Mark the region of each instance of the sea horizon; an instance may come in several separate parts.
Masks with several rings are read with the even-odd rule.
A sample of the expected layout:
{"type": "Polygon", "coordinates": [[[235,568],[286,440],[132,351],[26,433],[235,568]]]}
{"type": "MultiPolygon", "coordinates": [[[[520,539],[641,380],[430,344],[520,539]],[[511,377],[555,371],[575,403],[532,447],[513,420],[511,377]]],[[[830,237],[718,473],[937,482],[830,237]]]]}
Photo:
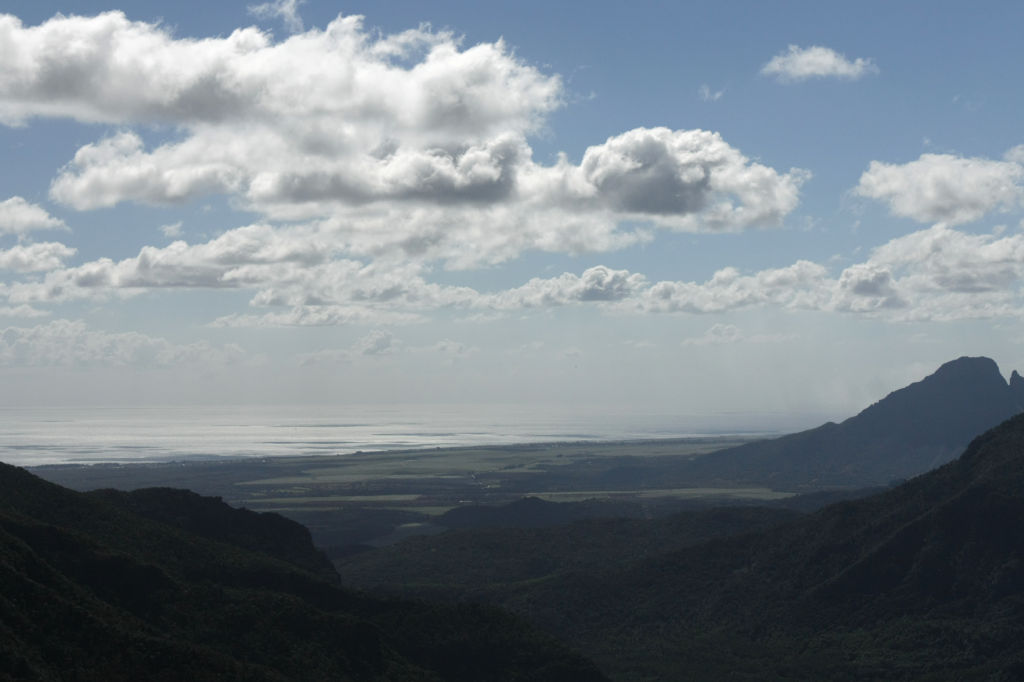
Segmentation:
{"type": "Polygon", "coordinates": [[[160,406],[46,407],[0,408],[0,461],[17,466],[150,462],[229,458],[345,455],[358,452],[566,441],[620,441],[733,435],[773,435],[797,430],[822,422],[826,416],[783,413],[727,413],[685,414],[634,407],[476,404],[409,404],[160,406]]]}

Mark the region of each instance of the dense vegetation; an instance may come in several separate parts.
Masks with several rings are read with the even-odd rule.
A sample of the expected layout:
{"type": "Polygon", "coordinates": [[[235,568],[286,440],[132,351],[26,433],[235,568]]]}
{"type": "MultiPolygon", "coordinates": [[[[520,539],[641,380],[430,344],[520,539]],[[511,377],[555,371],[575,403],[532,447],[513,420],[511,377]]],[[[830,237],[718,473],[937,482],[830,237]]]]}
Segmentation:
{"type": "MultiPolygon", "coordinates": [[[[492,600],[516,595],[521,587],[529,591],[541,582],[576,573],[609,573],[640,560],[717,538],[780,525],[799,516],[795,511],[760,507],[727,507],[682,513],[660,519],[594,518],[561,525],[479,527],[427,537],[410,538],[399,544],[359,554],[339,557],[337,565],[346,583],[364,588],[453,599],[478,598],[492,600]]],[[[572,505],[549,504],[541,508],[558,508],[572,505]]],[[[507,511],[500,520],[509,520],[507,511]]]]}
{"type": "Polygon", "coordinates": [[[593,666],[510,615],[485,606],[436,606],[420,602],[368,598],[340,588],[330,565],[309,542],[309,532],[280,517],[231,509],[219,501],[180,491],[156,490],[124,494],[108,491],[85,495],[43,481],[20,469],[0,464],[0,679],[36,680],[502,680],[603,680],[593,666]]]}
{"type": "Polygon", "coordinates": [[[616,680],[695,679],[1021,679],[1024,666],[1024,416],[1019,416],[975,440],[958,460],[885,492],[856,501],[840,503],[769,529],[683,546],[665,544],[658,550],[642,532],[623,531],[628,521],[587,522],[586,533],[512,530],[473,531],[422,539],[350,558],[342,567],[346,580],[368,580],[367,567],[388,577],[373,579],[378,583],[457,600],[470,597],[504,605],[591,655],[616,680]],[[468,567],[463,563],[476,552],[481,557],[519,556],[522,562],[556,557],[529,579],[530,567],[506,566],[510,580],[490,582],[483,559],[468,567]],[[604,562],[596,550],[589,561],[564,561],[576,547],[571,541],[586,536],[592,547],[617,547],[604,562]],[[631,556],[629,535],[637,539],[631,556]]]}

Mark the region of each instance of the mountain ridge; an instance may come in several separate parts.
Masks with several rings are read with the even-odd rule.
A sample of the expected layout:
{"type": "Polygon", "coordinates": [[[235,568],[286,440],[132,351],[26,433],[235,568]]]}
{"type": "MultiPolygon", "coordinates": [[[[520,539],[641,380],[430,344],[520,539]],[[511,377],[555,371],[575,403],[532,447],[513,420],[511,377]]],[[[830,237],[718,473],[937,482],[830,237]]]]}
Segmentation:
{"type": "Polygon", "coordinates": [[[376,599],[343,588],[324,574],[306,530],[275,515],[236,511],[220,501],[171,490],[84,494],[61,488],[18,468],[0,463],[0,676],[1,680],[254,680],[329,679],[359,681],[522,680],[573,679],[599,681],[605,679],[592,664],[507,613],[490,607],[376,599]],[[200,535],[189,529],[197,524],[206,526],[200,535]]]}
{"type": "MultiPolygon", "coordinates": [[[[637,553],[635,561],[609,566],[576,566],[546,579],[487,589],[483,579],[470,596],[510,608],[589,655],[616,680],[679,679],[887,679],[900,680],[1021,679],[1024,664],[1024,415],[1018,415],[971,441],[959,458],[902,484],[867,498],[834,504],[809,515],[768,528],[653,554],[637,553]]],[[[378,561],[372,570],[396,587],[415,579],[438,595],[446,583],[454,600],[465,598],[457,589],[460,568],[421,563],[415,554],[402,558],[402,545],[390,549],[390,563],[378,561]]],[[[429,556],[431,538],[410,546],[429,556]]],[[[523,548],[529,556],[545,556],[544,546],[523,548]]],[[[501,543],[501,537],[492,532],[488,542],[501,543]]],[[[354,573],[343,566],[342,574],[350,581],[354,573]]],[[[600,522],[590,522],[591,532],[599,532],[600,522]]]]}
{"type": "Polygon", "coordinates": [[[1002,376],[995,362],[989,358],[964,356],[941,365],[933,374],[896,390],[840,423],[828,422],[816,428],[768,440],[754,442],[715,452],[694,460],[687,470],[696,479],[758,482],[775,488],[852,487],[882,485],[916,476],[949,461],[977,435],[1024,410],[1024,379],[1014,370],[1008,383],[1002,376]]]}

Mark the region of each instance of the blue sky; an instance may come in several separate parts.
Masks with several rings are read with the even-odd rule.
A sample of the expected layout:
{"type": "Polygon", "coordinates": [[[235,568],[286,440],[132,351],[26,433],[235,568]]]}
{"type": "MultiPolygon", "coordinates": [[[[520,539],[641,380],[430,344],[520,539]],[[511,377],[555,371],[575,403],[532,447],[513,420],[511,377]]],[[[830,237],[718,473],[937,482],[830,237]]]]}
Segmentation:
{"type": "Polygon", "coordinates": [[[1024,275],[1024,146],[1020,3],[586,3],[354,2],[308,2],[254,3],[5,3],[0,29],[0,313],[2,404],[128,404],[276,402],[547,402],[573,406],[622,404],[679,413],[757,412],[844,416],[959,355],[990,355],[1008,372],[1021,363],[1021,279],[1024,275]]]}

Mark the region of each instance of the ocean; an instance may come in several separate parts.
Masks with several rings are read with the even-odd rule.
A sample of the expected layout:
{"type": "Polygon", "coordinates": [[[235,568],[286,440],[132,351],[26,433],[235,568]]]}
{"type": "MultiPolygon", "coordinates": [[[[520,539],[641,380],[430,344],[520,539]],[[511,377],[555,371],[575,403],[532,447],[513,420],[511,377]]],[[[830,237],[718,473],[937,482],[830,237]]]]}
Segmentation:
{"type": "Polygon", "coordinates": [[[733,434],[778,433],[789,429],[795,417],[778,415],[684,415],[640,409],[600,407],[560,407],[529,405],[407,405],[155,407],[24,408],[0,408],[0,461],[19,466],[74,463],[179,461],[190,459],[330,455],[365,451],[561,441],[607,441],[733,434]]]}

